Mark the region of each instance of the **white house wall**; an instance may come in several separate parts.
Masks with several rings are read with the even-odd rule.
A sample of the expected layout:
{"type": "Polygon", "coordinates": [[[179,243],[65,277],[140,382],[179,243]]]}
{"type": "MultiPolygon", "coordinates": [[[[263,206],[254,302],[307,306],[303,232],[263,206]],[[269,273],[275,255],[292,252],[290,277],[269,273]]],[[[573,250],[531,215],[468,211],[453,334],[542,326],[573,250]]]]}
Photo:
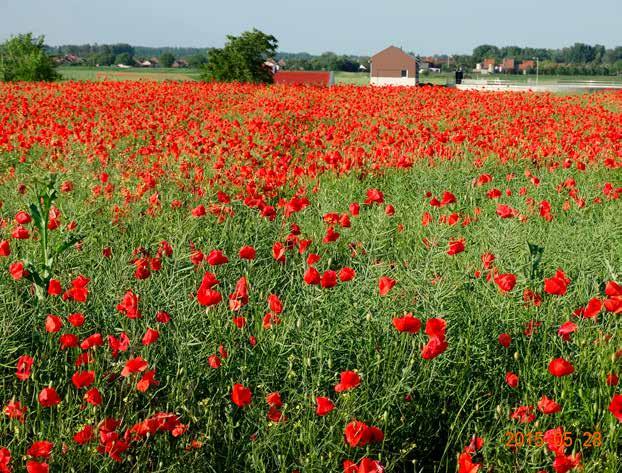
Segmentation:
{"type": "Polygon", "coordinates": [[[370,79],[370,84],[378,86],[413,86],[417,85],[417,81],[415,77],[373,77],[373,75],[370,79]]]}

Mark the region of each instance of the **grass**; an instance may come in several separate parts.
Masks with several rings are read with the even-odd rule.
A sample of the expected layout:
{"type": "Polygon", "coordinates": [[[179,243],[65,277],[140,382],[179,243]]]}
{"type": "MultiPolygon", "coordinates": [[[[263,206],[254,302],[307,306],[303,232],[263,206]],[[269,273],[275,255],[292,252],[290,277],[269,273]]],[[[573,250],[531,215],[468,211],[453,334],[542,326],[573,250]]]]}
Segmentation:
{"type": "MultiPolygon", "coordinates": [[[[395,135],[405,138],[423,132],[424,118],[447,129],[484,109],[479,95],[442,90],[402,92],[349,88],[324,91],[217,85],[196,91],[184,84],[129,85],[126,89],[103,84],[2,89],[8,109],[26,99],[37,116],[12,113],[12,151],[3,143],[0,192],[1,240],[9,239],[13,253],[0,261],[0,403],[16,399],[29,406],[25,424],[0,416],[0,445],[11,450],[16,471],[33,441],[46,439],[56,443],[49,463],[54,471],[341,472],[342,461],[367,456],[380,460],[388,472],[454,472],[457,456],[476,434],[486,439],[482,452],[487,472],[535,472],[550,466],[554,456],[545,448],[529,445],[512,452],[505,445],[507,431],[537,432],[561,426],[579,440],[584,432],[602,432],[603,445],[590,449],[577,441],[571,450],[583,453],[586,473],[618,473],[621,425],[606,409],[617,388],[604,383],[607,373],[621,371],[613,355],[622,341],[621,316],[601,313],[596,321],[571,317],[589,298],[602,296],[603,283],[622,276],[622,231],[619,200],[606,200],[601,189],[606,181],[620,187],[622,175],[595,158],[585,171],[550,164],[563,161],[553,133],[528,136],[534,147],[514,159],[475,159],[478,140],[458,146],[434,140],[437,151],[450,150],[452,159],[422,157],[409,169],[373,168],[395,135]],[[85,237],[81,245],[61,259],[53,271],[66,288],[78,273],[91,278],[86,304],[50,297],[37,305],[26,282],[8,277],[7,263],[37,256],[38,240],[10,240],[13,216],[33,201],[32,184],[50,171],[62,171],[61,180],[73,183],[73,191],[61,193],[57,203],[63,225],[74,220],[85,237]],[[164,431],[133,442],[120,464],[95,450],[99,439],[81,448],[71,438],[86,423],[97,427],[106,416],[121,420],[120,434],[157,412],[174,412],[189,430],[177,438],[164,431]],[[313,240],[309,252],[320,253],[319,271],[352,267],[357,277],[328,290],[303,283],[306,256],[293,249],[282,264],[271,257],[274,242],[291,240],[291,223],[300,226],[300,238],[313,240]],[[89,350],[104,404],[87,405],[70,381],[80,349],[59,350],[58,336],[72,331],[81,338],[101,332],[106,345],[89,350]],[[396,332],[391,320],[408,311],[425,321],[440,316],[447,322],[448,349],[431,361],[420,357],[427,335],[396,332]],[[162,239],[169,242],[174,251],[148,279],[136,280],[132,262],[141,246],[153,256],[162,239]],[[523,425],[508,419],[518,405],[535,405],[544,393],[562,405],[562,412],[523,425]],[[551,276],[562,267],[571,280],[566,296],[544,295],[539,308],[523,302],[524,287],[542,292],[544,278],[551,276]],[[353,449],[344,442],[344,426],[356,418],[384,431],[383,442],[353,449]],[[370,161],[341,175],[329,170],[313,181],[312,173],[335,157],[330,152],[364,153],[363,146],[372,149],[370,161]],[[140,354],[156,372],[157,384],[144,393],[136,391],[137,375],[118,377],[127,360],[140,354]],[[495,255],[494,268],[518,275],[517,288],[506,295],[486,280],[480,257],[489,251],[495,255]],[[361,211],[331,244],[323,244],[326,213],[347,213],[350,202],[361,202],[361,211]],[[224,303],[205,309],[194,296],[206,270],[216,272],[224,303]],[[232,215],[221,222],[213,215],[195,219],[190,212],[198,204],[217,205],[216,190],[230,193],[232,215]],[[217,248],[230,258],[227,265],[197,268],[189,261],[193,245],[207,253],[217,248]],[[263,326],[268,294],[277,294],[283,302],[282,323],[266,330],[263,326]],[[248,304],[237,314],[228,309],[228,298],[243,275],[250,286],[248,304]],[[277,197],[288,199],[303,187],[310,206],[286,219],[277,197]],[[129,289],[139,295],[140,319],[130,320],[115,308],[129,289]],[[275,220],[260,216],[258,209],[242,203],[254,190],[278,209],[275,220]],[[285,422],[268,421],[266,395],[277,390],[283,396],[285,422]],[[343,370],[357,370],[363,381],[357,388],[339,395],[333,390],[343,370]],[[229,396],[234,382],[252,388],[254,401],[243,409],[234,406],[229,396]],[[576,372],[558,379],[547,373],[547,364],[560,355],[573,362],[576,372]],[[36,402],[39,391],[52,383],[63,397],[60,406],[45,409],[36,402]],[[35,357],[32,377],[24,382],[15,379],[15,360],[24,353],[35,357]],[[107,345],[107,336],[125,332],[133,343],[115,359],[107,345]],[[294,185],[270,186],[262,179],[294,172],[309,174],[294,185]],[[324,418],[314,413],[316,396],[330,396],[337,408],[324,418]],[[446,190],[455,193],[457,202],[442,208],[432,207],[425,193],[440,197],[446,190]],[[230,354],[219,369],[209,368],[208,359],[222,343],[230,354]],[[66,322],[59,334],[45,332],[45,315],[56,314],[66,322]],[[362,204],[368,188],[382,189],[386,202],[367,206],[362,204]],[[573,319],[579,327],[567,343],[557,335],[559,325],[573,319]],[[571,179],[586,206],[577,205],[559,185],[571,179]],[[378,296],[379,277],[392,276],[398,283],[385,297],[378,296]],[[527,218],[500,219],[496,212],[501,201],[527,218]],[[466,251],[448,256],[447,242],[459,236],[465,239],[466,251]],[[158,342],[145,347],[140,342],[148,326],[161,332],[158,342]],[[258,258],[246,262],[236,256],[242,245],[254,245],[258,258]],[[65,316],[80,311],[87,319],[82,327],[68,327],[65,316]],[[544,199],[552,204],[554,219],[545,221],[537,207],[544,199]],[[520,375],[518,390],[504,384],[507,370],[520,375]],[[451,225],[438,220],[454,213],[472,223],[451,225]],[[539,266],[532,259],[528,243],[544,248],[539,266]],[[494,181],[480,188],[472,183],[481,174],[490,174],[494,181]],[[164,310],[172,314],[170,324],[157,323],[155,313],[164,310]],[[512,335],[509,350],[496,341],[502,331],[512,335]],[[488,198],[486,193],[495,186],[505,193],[498,201],[488,198]],[[542,323],[530,337],[523,332],[530,320],[542,323]],[[240,330],[231,322],[234,315],[244,316],[248,324],[240,330]],[[422,226],[424,211],[433,213],[433,224],[422,226]],[[161,101],[141,101],[134,98],[157,94],[161,101]],[[364,117],[342,104],[370,111],[364,117]],[[525,173],[526,168],[539,177],[538,185],[525,173]],[[556,157],[533,158],[553,149],[556,157]],[[388,202],[395,207],[395,216],[385,212],[388,202]],[[104,248],[111,248],[112,258],[102,257],[104,248]],[[53,117],[39,107],[58,110],[53,117]]],[[[516,140],[514,120],[525,126],[533,121],[588,126],[591,112],[608,121],[598,102],[617,98],[591,97],[573,107],[571,98],[514,96],[488,95],[486,106],[506,113],[477,119],[487,135],[516,140]],[[569,120],[554,121],[559,110],[565,110],[569,120]]],[[[597,145],[601,151],[617,146],[602,133],[597,145]]],[[[576,148],[581,160],[591,150],[576,148]]]]}
{"type": "Polygon", "coordinates": [[[161,68],[154,69],[148,68],[138,68],[122,69],[114,66],[108,67],[63,66],[58,68],[58,71],[64,80],[91,81],[98,80],[96,81],[111,80],[115,81],[138,80],[151,80],[156,81],[173,80],[178,81],[197,80],[200,74],[199,70],[189,69],[161,68]]]}

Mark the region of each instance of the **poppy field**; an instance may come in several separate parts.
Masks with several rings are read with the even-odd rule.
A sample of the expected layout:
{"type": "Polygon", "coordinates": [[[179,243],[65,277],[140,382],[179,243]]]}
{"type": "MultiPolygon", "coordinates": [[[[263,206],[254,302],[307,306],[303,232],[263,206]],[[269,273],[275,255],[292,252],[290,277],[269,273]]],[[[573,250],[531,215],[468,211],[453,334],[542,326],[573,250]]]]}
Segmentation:
{"type": "Polygon", "coordinates": [[[0,472],[94,471],[317,472],[621,472],[622,433],[622,93],[607,93],[582,96],[463,92],[442,88],[301,87],[132,81],[0,85],[0,472]]]}

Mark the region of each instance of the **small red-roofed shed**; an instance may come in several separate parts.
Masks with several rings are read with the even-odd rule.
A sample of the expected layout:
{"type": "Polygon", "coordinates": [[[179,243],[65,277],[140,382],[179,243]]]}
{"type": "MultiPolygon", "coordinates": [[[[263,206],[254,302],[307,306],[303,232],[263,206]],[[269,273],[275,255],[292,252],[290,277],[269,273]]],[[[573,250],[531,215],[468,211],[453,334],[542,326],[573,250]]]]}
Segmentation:
{"type": "Polygon", "coordinates": [[[334,84],[334,74],[330,71],[285,71],[279,70],[274,75],[274,83],[277,84],[303,85],[307,85],[329,87],[334,84]]]}

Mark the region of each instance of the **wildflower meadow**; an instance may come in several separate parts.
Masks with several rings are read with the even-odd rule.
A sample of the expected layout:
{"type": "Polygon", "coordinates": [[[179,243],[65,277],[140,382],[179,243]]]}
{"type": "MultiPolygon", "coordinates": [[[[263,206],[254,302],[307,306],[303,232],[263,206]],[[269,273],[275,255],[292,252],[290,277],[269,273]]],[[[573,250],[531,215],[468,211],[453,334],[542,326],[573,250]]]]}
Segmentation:
{"type": "Polygon", "coordinates": [[[17,83],[0,85],[0,472],[144,471],[165,472],[499,472],[622,472],[622,390],[622,93],[571,95],[463,92],[442,88],[307,87],[136,81],[112,82],[17,83]]]}

